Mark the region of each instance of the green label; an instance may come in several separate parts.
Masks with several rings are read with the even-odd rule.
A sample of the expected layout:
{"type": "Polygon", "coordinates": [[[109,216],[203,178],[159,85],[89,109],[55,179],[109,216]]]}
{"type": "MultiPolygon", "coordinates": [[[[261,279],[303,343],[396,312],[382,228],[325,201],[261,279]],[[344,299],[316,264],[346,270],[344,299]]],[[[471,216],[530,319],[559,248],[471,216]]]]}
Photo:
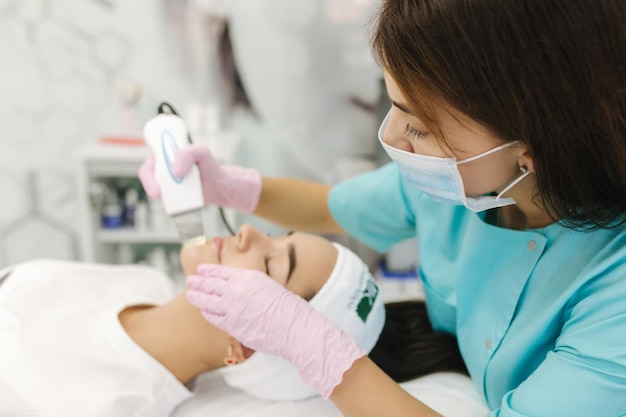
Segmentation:
{"type": "Polygon", "coordinates": [[[379,290],[377,285],[374,281],[370,279],[367,284],[366,288],[363,292],[363,296],[359,302],[356,310],[358,315],[364,323],[366,321],[369,314],[379,293],[379,290]]]}

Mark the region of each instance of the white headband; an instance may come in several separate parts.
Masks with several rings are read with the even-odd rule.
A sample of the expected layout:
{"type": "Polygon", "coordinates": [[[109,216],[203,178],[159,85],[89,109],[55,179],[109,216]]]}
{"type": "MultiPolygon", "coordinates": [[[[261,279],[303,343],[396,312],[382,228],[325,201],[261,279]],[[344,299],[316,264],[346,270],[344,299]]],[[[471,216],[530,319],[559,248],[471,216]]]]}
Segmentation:
{"type": "MultiPolygon", "coordinates": [[[[380,289],[365,263],[354,253],[340,244],[332,243],[338,251],[337,262],[328,280],[310,301],[311,306],[353,338],[363,351],[370,352],[377,341],[385,322],[385,310],[380,289]]],[[[317,391],[301,380],[297,367],[283,358],[256,352],[243,363],[220,369],[226,383],[256,397],[267,400],[279,400],[284,401],[305,399],[317,395],[317,391]]]]}

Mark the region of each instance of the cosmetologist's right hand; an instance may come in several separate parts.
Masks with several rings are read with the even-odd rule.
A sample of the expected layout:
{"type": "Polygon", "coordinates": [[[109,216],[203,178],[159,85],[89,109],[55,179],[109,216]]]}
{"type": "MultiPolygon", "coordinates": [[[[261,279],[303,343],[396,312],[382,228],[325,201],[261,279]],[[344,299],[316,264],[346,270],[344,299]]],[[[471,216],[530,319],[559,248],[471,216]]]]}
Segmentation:
{"type": "MultiPolygon", "coordinates": [[[[201,144],[193,144],[180,150],[176,157],[172,170],[174,175],[185,176],[194,163],[198,166],[202,184],[204,201],[205,205],[216,205],[248,213],[253,212],[258,204],[261,190],[261,175],[257,170],[233,165],[221,165],[214,157],[208,148],[201,144]]],[[[150,155],[139,169],[138,176],[147,195],[154,199],[161,199],[160,189],[155,177],[155,161],[154,156],[150,155]]]]}

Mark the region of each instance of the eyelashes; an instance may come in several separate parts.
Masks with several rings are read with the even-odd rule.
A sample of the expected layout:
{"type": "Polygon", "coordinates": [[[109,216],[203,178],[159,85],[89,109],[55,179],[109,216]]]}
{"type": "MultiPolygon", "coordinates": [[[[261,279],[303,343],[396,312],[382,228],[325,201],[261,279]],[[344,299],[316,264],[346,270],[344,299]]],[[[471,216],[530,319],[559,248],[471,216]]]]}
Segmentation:
{"type": "Polygon", "coordinates": [[[419,139],[423,139],[426,135],[426,133],[422,131],[417,130],[413,128],[407,123],[404,130],[404,134],[409,138],[419,139]]]}

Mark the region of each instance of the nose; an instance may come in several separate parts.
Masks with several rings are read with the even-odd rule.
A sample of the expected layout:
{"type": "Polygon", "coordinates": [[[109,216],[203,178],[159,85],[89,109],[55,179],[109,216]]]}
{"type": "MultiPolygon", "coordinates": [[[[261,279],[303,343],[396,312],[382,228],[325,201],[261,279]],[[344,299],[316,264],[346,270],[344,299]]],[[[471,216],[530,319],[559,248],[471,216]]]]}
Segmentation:
{"type": "Polygon", "coordinates": [[[248,250],[250,246],[256,242],[262,242],[269,238],[257,229],[252,226],[248,224],[244,224],[239,227],[236,236],[236,246],[239,251],[243,251],[248,250]]]}
{"type": "Polygon", "coordinates": [[[404,133],[404,125],[402,124],[404,119],[395,113],[395,109],[392,109],[386,124],[382,126],[380,133],[381,140],[387,145],[397,149],[413,153],[414,151],[412,144],[406,137],[404,133]]]}

